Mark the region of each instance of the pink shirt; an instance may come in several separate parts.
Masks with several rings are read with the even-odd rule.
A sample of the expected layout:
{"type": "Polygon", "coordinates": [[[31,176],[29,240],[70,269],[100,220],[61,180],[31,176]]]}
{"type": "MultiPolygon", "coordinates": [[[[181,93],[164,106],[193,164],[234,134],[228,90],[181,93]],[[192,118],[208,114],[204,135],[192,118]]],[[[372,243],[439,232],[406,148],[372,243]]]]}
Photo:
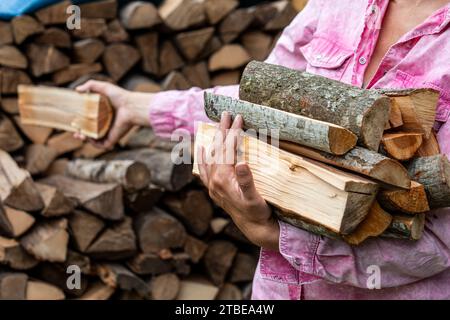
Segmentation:
{"type": "MultiPolygon", "coordinates": [[[[253,284],[253,299],[450,299],[450,208],[428,212],[425,231],[421,240],[415,242],[382,238],[370,239],[358,247],[353,247],[342,241],[325,238],[299,229],[280,221],[279,253],[262,248],[253,284]],[[372,284],[374,270],[380,270],[381,289],[368,290],[368,284],[372,284]]],[[[267,61],[276,64],[324,76],[360,87],[363,85],[363,76],[377,41],[381,25],[389,0],[310,0],[307,6],[285,30],[267,61]]],[[[450,122],[447,122],[450,111],[450,3],[436,12],[422,24],[401,38],[386,54],[368,88],[399,88],[428,87],[436,89],[441,93],[435,127],[442,152],[450,157],[450,122]]],[[[167,135],[181,127],[194,133],[194,121],[208,121],[203,109],[203,91],[197,88],[186,91],[170,91],[157,94],[152,103],[150,121],[155,131],[162,135],[167,135]]],[[[217,93],[238,97],[238,86],[228,86],[208,89],[217,93]]]]}

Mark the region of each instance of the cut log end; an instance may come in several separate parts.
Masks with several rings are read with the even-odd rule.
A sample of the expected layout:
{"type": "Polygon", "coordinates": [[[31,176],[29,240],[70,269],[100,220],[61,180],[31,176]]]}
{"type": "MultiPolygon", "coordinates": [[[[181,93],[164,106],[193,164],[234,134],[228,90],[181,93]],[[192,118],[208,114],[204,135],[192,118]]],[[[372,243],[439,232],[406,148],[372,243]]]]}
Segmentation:
{"type": "Polygon", "coordinates": [[[361,128],[361,139],[363,140],[363,144],[368,148],[375,151],[378,151],[379,147],[383,134],[386,123],[388,123],[389,119],[391,100],[387,97],[381,97],[373,104],[372,108],[368,109],[363,120],[361,128]]]}
{"type": "Polygon", "coordinates": [[[331,153],[338,155],[342,155],[346,153],[350,150],[356,145],[358,137],[350,131],[341,127],[335,126],[331,126],[329,129],[328,136],[330,143],[331,153]]]}
{"type": "Polygon", "coordinates": [[[416,153],[422,144],[423,140],[423,135],[420,133],[388,133],[383,135],[382,142],[383,147],[386,152],[393,158],[400,161],[405,161],[411,159],[416,153]]]}

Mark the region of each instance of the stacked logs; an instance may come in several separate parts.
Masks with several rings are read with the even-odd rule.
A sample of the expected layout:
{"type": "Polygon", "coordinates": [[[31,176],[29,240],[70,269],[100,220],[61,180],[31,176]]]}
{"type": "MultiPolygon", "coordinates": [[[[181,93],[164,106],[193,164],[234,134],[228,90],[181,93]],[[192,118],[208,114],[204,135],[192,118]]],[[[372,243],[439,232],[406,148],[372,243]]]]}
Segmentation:
{"type": "MultiPolygon", "coordinates": [[[[175,165],[170,158],[172,143],[158,138],[149,129],[133,128],[110,153],[73,138],[72,133],[23,123],[18,114],[17,91],[20,84],[39,84],[72,88],[90,79],[110,81],[131,90],[143,92],[234,84],[238,83],[243,66],[252,59],[261,60],[266,58],[279,33],[297,14],[289,1],[278,1],[243,9],[236,0],[173,1],[166,0],[157,8],[150,2],[132,1],[119,7],[116,0],[101,0],[81,5],[81,29],[68,30],[66,26],[68,1],[44,8],[33,14],[17,17],[9,22],[0,20],[0,94],[0,299],[111,299],[236,299],[249,298],[253,274],[256,267],[257,249],[250,244],[226,215],[212,204],[203,188],[192,175],[192,165],[175,165]],[[81,275],[73,286],[69,285],[69,275],[77,275],[81,275]]],[[[305,1],[294,1],[295,8],[302,8],[305,1]]]]}

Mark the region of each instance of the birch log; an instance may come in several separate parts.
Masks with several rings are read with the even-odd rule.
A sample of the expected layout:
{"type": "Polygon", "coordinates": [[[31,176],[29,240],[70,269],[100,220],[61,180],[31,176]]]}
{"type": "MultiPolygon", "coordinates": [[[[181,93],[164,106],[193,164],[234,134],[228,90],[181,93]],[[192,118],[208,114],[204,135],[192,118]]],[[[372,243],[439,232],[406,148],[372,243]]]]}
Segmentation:
{"type": "Polygon", "coordinates": [[[347,128],[358,136],[360,144],[372,150],[378,150],[384,128],[389,119],[390,111],[390,98],[374,91],[359,89],[330,79],[266,63],[252,61],[246,66],[241,79],[239,96],[243,100],[267,106],[319,120],[329,122],[347,128]]]}
{"type": "Polygon", "coordinates": [[[239,114],[243,117],[245,127],[249,129],[262,130],[266,130],[268,134],[273,130],[278,130],[279,139],[293,142],[326,152],[341,155],[346,153],[356,145],[357,139],[356,135],[344,128],[333,124],[301,116],[268,107],[239,100],[228,97],[205,92],[204,97],[206,114],[211,120],[220,121],[221,113],[226,111],[235,116],[239,114]]]}
{"type": "Polygon", "coordinates": [[[419,214],[414,216],[397,214],[398,215],[394,215],[391,223],[387,230],[381,235],[382,237],[402,239],[411,240],[419,240],[423,233],[425,222],[425,214],[419,214]]]}

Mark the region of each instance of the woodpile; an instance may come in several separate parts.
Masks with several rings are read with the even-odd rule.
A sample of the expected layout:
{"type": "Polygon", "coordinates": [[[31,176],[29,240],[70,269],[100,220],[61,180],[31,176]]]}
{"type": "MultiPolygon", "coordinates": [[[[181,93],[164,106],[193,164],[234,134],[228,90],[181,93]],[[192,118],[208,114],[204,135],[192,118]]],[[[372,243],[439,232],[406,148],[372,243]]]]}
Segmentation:
{"type": "MultiPolygon", "coordinates": [[[[81,29],[68,30],[66,8],[72,1],[67,0],[0,24],[0,299],[186,299],[205,298],[236,299],[249,298],[249,288],[256,265],[258,250],[249,243],[227,216],[210,201],[206,192],[192,175],[192,166],[171,162],[172,143],[154,136],[150,130],[135,127],[111,153],[73,138],[74,131],[99,139],[108,131],[113,113],[106,98],[92,93],[80,94],[70,90],[92,78],[116,83],[130,90],[145,92],[195,87],[206,88],[215,85],[238,84],[243,67],[252,59],[265,60],[280,32],[297,13],[289,1],[270,2],[247,8],[232,0],[166,0],[158,7],[149,2],[132,1],[120,6],[116,0],[101,0],[80,5],[82,14],[81,29]],[[80,286],[69,289],[66,282],[74,265],[81,271],[80,286]]],[[[347,137],[346,145],[335,147],[338,154],[353,146],[355,137],[346,129],[330,125],[330,132],[347,137]]],[[[324,148],[334,148],[337,143],[333,136],[324,148]]],[[[295,0],[296,9],[304,6],[295,0]]]]}

